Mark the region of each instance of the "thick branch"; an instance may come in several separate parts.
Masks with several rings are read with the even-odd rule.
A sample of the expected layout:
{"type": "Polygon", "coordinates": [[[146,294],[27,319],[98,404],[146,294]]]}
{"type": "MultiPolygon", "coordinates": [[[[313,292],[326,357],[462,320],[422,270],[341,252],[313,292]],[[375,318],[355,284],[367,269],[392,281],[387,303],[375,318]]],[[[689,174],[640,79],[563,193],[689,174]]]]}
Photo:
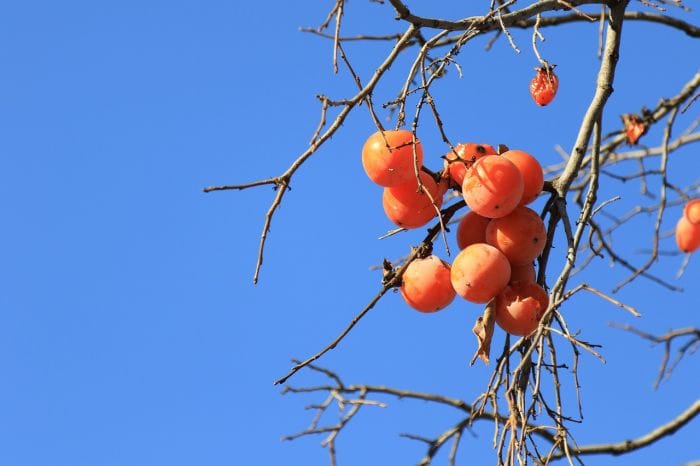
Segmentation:
{"type": "Polygon", "coordinates": [[[623,18],[628,1],[624,0],[618,3],[609,10],[611,19],[607,29],[606,43],[601,66],[598,74],[596,91],[582,122],[574,147],[567,164],[561,176],[554,182],[554,186],[561,197],[565,197],[569,187],[578,174],[587,150],[593,127],[613,90],[613,84],[616,66],[619,56],[619,51],[623,18]]]}
{"type": "MultiPolygon", "coordinates": [[[[635,439],[622,441],[618,443],[602,444],[597,444],[571,448],[571,454],[578,456],[600,454],[621,455],[650,445],[663,438],[673,434],[694,419],[700,412],[700,400],[698,400],[675,418],[667,423],[662,425],[646,434],[635,439]]],[[[552,456],[552,460],[561,458],[565,455],[561,452],[552,456]]]]}
{"type": "MultiPolygon", "coordinates": [[[[700,37],[700,28],[677,18],[672,17],[661,14],[651,13],[636,11],[626,11],[624,15],[625,22],[626,20],[650,22],[665,25],[679,30],[694,38],[700,37]]],[[[566,14],[566,15],[543,17],[539,23],[539,27],[557,26],[563,24],[575,22],[590,22],[590,19],[576,13],[566,14]]],[[[529,20],[512,23],[511,27],[527,29],[533,27],[535,23],[535,19],[527,19],[529,20]]],[[[600,20],[601,14],[587,14],[596,21],[600,20]]]]}
{"type": "Polygon", "coordinates": [[[600,4],[605,2],[601,0],[575,0],[564,2],[557,0],[542,0],[519,10],[501,15],[500,19],[492,15],[469,17],[456,21],[422,17],[412,14],[401,0],[389,0],[397,13],[397,17],[408,22],[417,27],[440,29],[446,31],[462,31],[472,29],[476,29],[482,32],[502,29],[502,24],[507,27],[535,16],[539,13],[567,8],[572,8],[588,4],[600,4]]]}

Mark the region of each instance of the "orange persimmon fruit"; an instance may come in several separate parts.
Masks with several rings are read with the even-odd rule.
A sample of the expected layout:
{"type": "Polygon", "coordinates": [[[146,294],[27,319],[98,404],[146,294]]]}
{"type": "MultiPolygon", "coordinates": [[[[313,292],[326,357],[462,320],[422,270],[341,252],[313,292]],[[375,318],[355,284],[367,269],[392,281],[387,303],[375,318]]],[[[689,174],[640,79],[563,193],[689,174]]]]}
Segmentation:
{"type": "Polygon", "coordinates": [[[691,253],[700,248],[700,223],[694,224],[687,217],[683,216],[678,220],[676,227],[675,235],[677,246],[682,252],[691,253]]]}
{"type": "Polygon", "coordinates": [[[695,224],[700,224],[700,199],[695,199],[688,202],[684,207],[683,211],[683,215],[690,223],[695,224]]]}
{"type": "Polygon", "coordinates": [[[448,152],[444,157],[445,161],[445,168],[449,173],[450,177],[457,185],[461,186],[463,182],[465,174],[468,168],[472,166],[478,159],[487,155],[497,155],[496,150],[491,146],[487,144],[467,143],[456,144],[453,151],[448,152]]]}
{"type": "Polygon", "coordinates": [[[420,259],[416,259],[409,264],[402,277],[401,294],[407,304],[420,312],[429,313],[435,312],[449,305],[453,300],[456,294],[452,286],[450,276],[450,266],[435,255],[420,259]]]}
{"type": "Polygon", "coordinates": [[[389,187],[384,189],[382,201],[384,210],[388,218],[396,225],[407,228],[416,228],[424,225],[438,214],[431,200],[431,196],[438,208],[442,206],[442,198],[439,194],[438,186],[431,176],[421,171],[419,175],[422,186],[420,192],[415,176],[407,182],[397,186],[389,187]],[[425,191],[431,193],[429,197],[425,191]]]}
{"type": "Polygon", "coordinates": [[[524,185],[523,178],[517,166],[509,160],[503,157],[495,155],[488,155],[477,160],[473,166],[467,170],[462,187],[462,194],[468,206],[479,215],[490,218],[498,218],[509,214],[519,203],[523,195],[524,185]]]}
{"type": "Polygon", "coordinates": [[[507,286],[496,298],[496,323],[504,330],[512,335],[527,336],[537,329],[539,322],[547,308],[549,303],[548,295],[541,286],[532,282],[517,281],[507,286]]]}
{"type": "Polygon", "coordinates": [[[519,282],[536,282],[536,275],[534,265],[531,261],[530,263],[519,265],[515,265],[511,264],[511,276],[510,283],[519,282]]]}
{"type": "Polygon", "coordinates": [[[390,187],[405,183],[415,176],[414,161],[414,146],[417,159],[417,165],[420,170],[422,166],[423,158],[423,151],[421,143],[416,138],[415,147],[413,141],[413,132],[406,130],[387,130],[382,133],[377,131],[369,137],[363,145],[362,154],[362,162],[365,172],[372,181],[383,187],[390,187]]]}
{"type": "Polygon", "coordinates": [[[485,231],[486,241],[501,251],[513,265],[520,265],[533,262],[536,257],[540,255],[545,246],[546,238],[546,231],[544,223],[536,212],[526,207],[518,207],[504,217],[491,220],[485,231]]]}
{"type": "Polygon", "coordinates": [[[510,264],[505,256],[494,247],[484,243],[476,243],[466,247],[456,257],[451,268],[451,279],[452,285],[457,294],[469,301],[475,303],[487,303],[505,288],[510,279],[511,269],[510,264]]]}
{"type": "Polygon", "coordinates": [[[537,159],[528,153],[520,150],[508,150],[500,155],[506,158],[516,165],[520,171],[523,178],[524,186],[523,194],[519,206],[524,206],[534,201],[541,194],[544,183],[544,176],[542,168],[537,159]]]}
{"type": "Polygon", "coordinates": [[[468,212],[460,221],[457,228],[456,237],[457,242],[460,249],[463,249],[468,246],[475,243],[486,243],[485,234],[485,230],[491,219],[479,215],[474,212],[468,212]]]}

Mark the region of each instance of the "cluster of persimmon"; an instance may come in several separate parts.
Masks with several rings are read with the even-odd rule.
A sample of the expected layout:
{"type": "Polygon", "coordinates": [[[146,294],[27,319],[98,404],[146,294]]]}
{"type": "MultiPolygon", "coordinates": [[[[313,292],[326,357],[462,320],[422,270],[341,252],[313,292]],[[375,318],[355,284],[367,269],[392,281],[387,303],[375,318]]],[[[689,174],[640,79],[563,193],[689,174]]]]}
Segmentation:
{"type": "Polygon", "coordinates": [[[683,214],[677,223],[675,233],[677,246],[682,252],[691,253],[700,248],[700,199],[694,199],[685,204],[683,214]]]}
{"type": "Polygon", "coordinates": [[[363,166],[370,179],[383,188],[383,207],[388,218],[397,225],[408,229],[423,226],[439,215],[445,193],[450,189],[460,191],[470,211],[462,217],[457,228],[456,237],[460,251],[451,265],[434,255],[414,259],[407,267],[402,277],[401,294],[408,305],[427,314],[447,307],[457,295],[472,303],[483,304],[495,300],[497,324],[513,335],[526,336],[534,331],[548,306],[548,296],[544,289],[536,283],[534,261],[543,251],[546,241],[546,228],[540,216],[526,205],[534,201],[542,191],[544,180],[542,168],[536,158],[522,150],[506,150],[499,153],[489,144],[460,143],[444,157],[444,169],[436,174],[423,168],[423,147],[412,132],[405,130],[375,132],[365,142],[362,152],[363,166]]]}

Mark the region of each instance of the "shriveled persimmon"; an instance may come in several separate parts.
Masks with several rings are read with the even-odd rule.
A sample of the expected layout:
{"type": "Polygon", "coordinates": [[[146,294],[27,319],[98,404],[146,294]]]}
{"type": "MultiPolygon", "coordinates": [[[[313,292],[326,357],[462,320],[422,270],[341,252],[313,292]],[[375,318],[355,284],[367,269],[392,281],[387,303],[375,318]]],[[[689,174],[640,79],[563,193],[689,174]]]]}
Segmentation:
{"type": "Polygon", "coordinates": [[[544,176],[542,168],[538,160],[529,153],[519,150],[508,150],[500,155],[506,158],[515,164],[520,171],[523,178],[524,186],[523,194],[519,206],[523,206],[532,202],[538,197],[542,190],[544,183],[544,176]]]}
{"type": "Polygon", "coordinates": [[[451,279],[452,285],[457,294],[469,301],[475,303],[487,303],[503,290],[510,280],[511,269],[510,264],[505,256],[494,247],[484,243],[476,243],[466,247],[456,257],[451,268],[451,279]]]}
{"type": "Polygon", "coordinates": [[[675,234],[677,246],[682,252],[691,253],[700,248],[700,223],[694,224],[689,221],[687,217],[683,216],[677,222],[675,234]]]}
{"type": "Polygon", "coordinates": [[[467,143],[456,144],[453,151],[448,152],[445,156],[445,168],[449,173],[450,177],[457,185],[461,186],[463,182],[465,174],[468,168],[472,166],[478,159],[487,155],[497,155],[496,150],[491,146],[487,144],[467,143]]]}
{"type": "Polygon", "coordinates": [[[369,137],[364,144],[362,151],[362,164],[369,178],[377,184],[384,187],[390,187],[405,183],[415,176],[414,161],[414,146],[418,168],[422,167],[423,157],[423,150],[420,141],[416,140],[414,145],[413,132],[406,130],[388,130],[383,132],[376,132],[369,137]]]}
{"type": "Polygon", "coordinates": [[[549,301],[547,294],[541,286],[532,282],[517,281],[507,286],[496,298],[496,323],[504,330],[512,335],[527,336],[537,329],[540,320],[548,307],[549,301]]]}
{"type": "Polygon", "coordinates": [[[700,224],[700,199],[695,199],[688,202],[684,207],[683,211],[683,215],[690,223],[695,224],[700,224]]]}
{"type": "Polygon", "coordinates": [[[536,68],[536,74],[530,83],[530,92],[531,96],[537,105],[542,106],[548,105],[554,98],[558,90],[559,83],[559,79],[554,70],[554,65],[543,65],[543,66],[536,68]]]}
{"type": "Polygon", "coordinates": [[[479,243],[486,243],[485,234],[485,230],[491,219],[479,215],[474,212],[468,212],[460,221],[457,228],[456,237],[459,248],[462,249],[472,244],[479,243]]]}
{"type": "Polygon", "coordinates": [[[546,231],[543,221],[535,211],[526,207],[518,207],[505,217],[491,220],[485,231],[486,241],[501,251],[509,260],[512,264],[517,265],[532,263],[536,257],[540,255],[545,246],[546,238],[546,231]]]}
{"type": "Polygon", "coordinates": [[[434,255],[425,258],[412,261],[406,269],[402,278],[401,294],[406,303],[413,308],[421,312],[430,313],[435,312],[449,305],[453,300],[456,294],[452,286],[450,276],[450,265],[434,255]]]}
{"type": "Polygon", "coordinates": [[[396,225],[407,228],[416,228],[424,225],[438,214],[431,200],[435,200],[435,205],[439,208],[442,203],[442,198],[439,194],[439,188],[431,176],[424,172],[419,172],[422,188],[420,188],[415,177],[407,182],[397,186],[385,188],[383,194],[383,207],[388,218],[396,225]],[[430,193],[429,197],[426,192],[430,193]]]}
{"type": "Polygon", "coordinates": [[[511,264],[511,276],[510,283],[519,282],[536,282],[536,275],[534,265],[533,263],[526,263],[528,264],[516,265],[511,264]]]}
{"type": "Polygon", "coordinates": [[[509,214],[519,203],[522,197],[524,188],[523,178],[517,166],[507,159],[496,155],[488,155],[477,160],[473,166],[466,173],[462,187],[462,193],[467,204],[473,211],[482,216],[490,218],[498,218],[509,214]]]}

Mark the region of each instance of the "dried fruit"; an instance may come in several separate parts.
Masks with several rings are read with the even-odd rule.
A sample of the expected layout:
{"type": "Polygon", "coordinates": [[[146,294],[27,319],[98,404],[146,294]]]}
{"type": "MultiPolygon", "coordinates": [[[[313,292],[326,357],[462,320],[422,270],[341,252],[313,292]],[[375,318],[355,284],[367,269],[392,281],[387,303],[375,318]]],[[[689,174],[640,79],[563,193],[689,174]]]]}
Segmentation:
{"type": "Polygon", "coordinates": [[[536,69],[536,74],[530,83],[530,94],[537,105],[542,106],[548,105],[554,98],[557,92],[559,84],[559,79],[554,72],[554,65],[544,65],[536,69]]]}
{"type": "Polygon", "coordinates": [[[647,130],[646,124],[643,121],[638,115],[634,114],[623,114],[621,117],[623,122],[625,134],[626,134],[627,142],[631,145],[636,145],[641,136],[645,134],[647,130]]]}

